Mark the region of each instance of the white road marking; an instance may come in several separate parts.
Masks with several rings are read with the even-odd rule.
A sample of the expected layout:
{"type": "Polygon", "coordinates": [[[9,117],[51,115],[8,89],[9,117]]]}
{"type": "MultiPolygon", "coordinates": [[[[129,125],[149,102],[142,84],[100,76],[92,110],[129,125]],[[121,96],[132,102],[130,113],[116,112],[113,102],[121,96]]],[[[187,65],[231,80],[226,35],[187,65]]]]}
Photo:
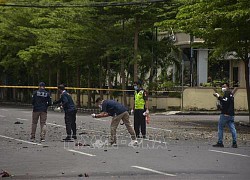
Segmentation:
{"type": "MultiPolygon", "coordinates": [[[[53,126],[64,128],[66,128],[66,126],[62,125],[60,125],[53,123],[46,122],[46,124],[53,126]]],[[[99,131],[86,129],[82,129],[82,130],[91,131],[95,132],[104,133],[103,131],[99,131]]],[[[19,120],[27,121],[27,119],[15,118],[19,120]]]]}
{"type": "Polygon", "coordinates": [[[6,109],[0,109],[0,110],[5,111],[9,111],[6,109]]]}
{"type": "Polygon", "coordinates": [[[26,143],[34,145],[38,145],[43,146],[43,144],[37,143],[32,142],[19,139],[17,139],[10,137],[2,135],[0,135],[0,137],[13,140],[26,143]]]}
{"type": "Polygon", "coordinates": [[[28,114],[32,114],[32,111],[22,111],[22,113],[28,114]]]}
{"type": "MultiPolygon", "coordinates": [[[[67,127],[63,125],[53,124],[55,123],[50,123],[46,122],[46,124],[53,126],[65,128],[67,127]]],[[[103,131],[99,131],[87,129],[81,129],[83,130],[96,132],[105,133],[103,131]]]]}
{"type": "Polygon", "coordinates": [[[81,129],[83,130],[95,132],[104,133],[103,131],[92,130],[88,129],[81,129]]]}
{"type": "Polygon", "coordinates": [[[180,132],[180,133],[192,135],[199,136],[200,136],[202,135],[198,133],[194,133],[184,132],[180,132]]]}
{"type": "Polygon", "coordinates": [[[246,155],[234,153],[227,152],[214,150],[208,150],[212,152],[216,152],[220,153],[233,155],[245,157],[250,157],[249,155],[246,155]]]}
{"type": "Polygon", "coordinates": [[[0,117],[4,118],[5,117],[7,116],[0,115],[0,117]]]}
{"type": "Polygon", "coordinates": [[[156,140],[142,139],[145,141],[147,141],[159,143],[167,143],[165,142],[164,142],[156,140]]]}
{"type": "Polygon", "coordinates": [[[108,122],[110,120],[106,120],[99,118],[94,118],[94,120],[99,121],[108,122]]]}
{"type": "Polygon", "coordinates": [[[190,122],[185,122],[185,123],[194,125],[198,125],[199,126],[201,124],[190,122]]]}
{"type": "Polygon", "coordinates": [[[17,120],[28,121],[28,119],[16,118],[17,120]]]}
{"type": "Polygon", "coordinates": [[[92,157],[95,156],[97,156],[92,154],[82,152],[80,151],[73,150],[71,149],[67,149],[67,151],[68,151],[80,154],[92,157]]]}
{"type": "Polygon", "coordinates": [[[148,127],[146,128],[157,130],[161,130],[165,131],[172,132],[172,130],[164,129],[160,128],[148,127]]]}
{"type": "Polygon", "coordinates": [[[66,128],[67,127],[63,125],[53,124],[55,123],[50,123],[46,122],[46,124],[58,127],[66,128]]]}
{"type": "MultiPolygon", "coordinates": [[[[46,122],[46,124],[59,127],[66,128],[65,126],[52,123],[50,123],[46,122]]],[[[29,120],[27,119],[15,118],[18,120],[27,121],[29,120]]]]}
{"type": "Polygon", "coordinates": [[[166,113],[168,114],[166,115],[174,115],[182,111],[170,111],[166,113]]]}
{"type": "Polygon", "coordinates": [[[140,169],[147,171],[148,171],[159,174],[167,176],[172,176],[173,177],[177,175],[162,172],[148,168],[139,166],[130,166],[132,167],[140,169]]]}

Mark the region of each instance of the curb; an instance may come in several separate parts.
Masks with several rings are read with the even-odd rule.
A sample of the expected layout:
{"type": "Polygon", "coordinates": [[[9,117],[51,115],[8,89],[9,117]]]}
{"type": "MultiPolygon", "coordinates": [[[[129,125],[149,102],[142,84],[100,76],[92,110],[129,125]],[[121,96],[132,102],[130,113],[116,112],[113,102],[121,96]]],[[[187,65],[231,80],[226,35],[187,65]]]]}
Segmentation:
{"type": "MultiPolygon", "coordinates": [[[[220,115],[220,111],[170,111],[168,112],[158,113],[154,113],[154,115],[167,115],[165,116],[170,115],[220,115]]],[[[244,111],[239,111],[234,113],[236,114],[234,115],[241,116],[248,116],[249,114],[248,112],[244,111]]]]}

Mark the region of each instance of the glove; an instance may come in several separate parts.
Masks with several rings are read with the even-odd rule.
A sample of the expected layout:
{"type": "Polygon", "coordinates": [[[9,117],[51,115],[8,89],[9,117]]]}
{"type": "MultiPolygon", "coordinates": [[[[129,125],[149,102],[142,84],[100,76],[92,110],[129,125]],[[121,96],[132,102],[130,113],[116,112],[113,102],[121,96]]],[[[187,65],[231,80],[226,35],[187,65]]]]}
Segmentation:
{"type": "Polygon", "coordinates": [[[218,93],[214,93],[213,95],[218,98],[219,96],[219,94],[218,93]]]}
{"type": "Polygon", "coordinates": [[[94,113],[90,115],[94,118],[96,118],[96,114],[94,113]]]}
{"type": "Polygon", "coordinates": [[[135,110],[131,109],[131,115],[135,112],[133,111],[135,110]]]}
{"type": "Polygon", "coordinates": [[[147,116],[149,114],[149,110],[148,109],[142,114],[145,116],[147,116]]]}

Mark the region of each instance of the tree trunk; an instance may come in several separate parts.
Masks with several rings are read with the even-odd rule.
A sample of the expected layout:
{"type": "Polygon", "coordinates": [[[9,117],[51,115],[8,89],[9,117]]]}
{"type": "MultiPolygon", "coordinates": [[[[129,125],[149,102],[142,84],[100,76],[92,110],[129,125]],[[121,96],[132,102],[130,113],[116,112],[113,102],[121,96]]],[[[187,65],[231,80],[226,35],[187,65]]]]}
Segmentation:
{"type": "MultiPolygon", "coordinates": [[[[150,69],[149,82],[151,85],[149,87],[149,91],[152,91],[153,87],[152,89],[152,84],[151,83],[153,82],[154,74],[154,68],[155,64],[154,59],[154,50],[152,46],[151,52],[152,54],[151,65],[150,69]]],[[[152,40],[153,42],[153,37],[152,40]]]]}
{"type": "MultiPolygon", "coordinates": [[[[80,85],[80,79],[81,75],[80,71],[80,67],[81,66],[77,65],[77,86],[79,89],[80,85]]],[[[80,97],[81,93],[80,95],[80,90],[77,90],[77,107],[81,107],[80,97]]]]}
{"type": "Polygon", "coordinates": [[[51,66],[48,66],[48,79],[49,77],[48,82],[48,86],[51,86],[52,82],[51,84],[51,66]]]}
{"type": "MultiPolygon", "coordinates": [[[[60,81],[60,63],[58,60],[57,69],[57,87],[59,85],[60,81]]],[[[59,91],[57,91],[57,99],[61,98],[60,97],[59,91]]]]}
{"type": "MultiPolygon", "coordinates": [[[[50,65],[46,68],[48,68],[48,86],[51,87],[52,86],[51,83],[52,85],[51,80],[51,66],[50,65]]],[[[52,93],[52,89],[49,89],[50,96],[52,93]]]]}
{"type": "MultiPolygon", "coordinates": [[[[69,88],[70,84],[69,82],[73,81],[71,80],[74,80],[69,77],[70,76],[69,73],[69,68],[67,66],[65,72],[66,70],[66,84],[69,88]]],[[[65,81],[64,80],[64,82],[65,82],[65,81]]],[[[72,85],[71,84],[71,86],[72,86],[72,85]]]]}
{"type": "Polygon", "coordinates": [[[121,73],[122,83],[123,101],[124,106],[127,106],[127,101],[126,90],[125,92],[126,88],[126,84],[125,71],[125,59],[126,58],[122,57],[121,62],[121,73]]]}
{"type": "Polygon", "coordinates": [[[139,33],[139,29],[140,25],[136,17],[135,23],[135,27],[134,42],[134,82],[138,81],[138,45],[139,33]]]}
{"type": "MultiPolygon", "coordinates": [[[[107,65],[108,81],[108,89],[112,89],[112,78],[111,74],[110,65],[109,57],[106,59],[108,60],[107,65]]],[[[113,99],[113,91],[109,91],[109,92],[110,97],[108,98],[113,99]]]]}
{"type": "MultiPolygon", "coordinates": [[[[87,107],[90,108],[91,106],[91,93],[92,95],[91,90],[86,91],[88,92],[88,100],[87,107]]],[[[90,68],[88,68],[88,88],[91,88],[91,77],[90,68]]]]}
{"type": "MultiPolygon", "coordinates": [[[[105,81],[103,77],[104,77],[103,74],[102,64],[102,60],[100,60],[100,64],[99,75],[99,85],[100,89],[103,89],[103,82],[105,81]]],[[[100,90],[99,94],[100,92],[100,97],[103,98],[103,90],[100,90]]]]}
{"type": "MultiPolygon", "coordinates": [[[[125,66],[125,56],[122,56],[121,61],[121,72],[122,88],[123,99],[123,103],[127,108],[127,101],[126,86],[126,81],[125,66]]],[[[125,36],[124,32],[125,28],[124,19],[122,22],[123,35],[122,33],[122,41],[124,47],[125,45],[125,36]]],[[[125,55],[125,52],[124,53],[125,55]]]]}
{"type": "Polygon", "coordinates": [[[245,79],[246,83],[247,99],[248,104],[249,120],[249,125],[250,123],[250,91],[249,76],[249,70],[250,60],[247,56],[245,60],[244,59],[245,71],[245,79]]]}

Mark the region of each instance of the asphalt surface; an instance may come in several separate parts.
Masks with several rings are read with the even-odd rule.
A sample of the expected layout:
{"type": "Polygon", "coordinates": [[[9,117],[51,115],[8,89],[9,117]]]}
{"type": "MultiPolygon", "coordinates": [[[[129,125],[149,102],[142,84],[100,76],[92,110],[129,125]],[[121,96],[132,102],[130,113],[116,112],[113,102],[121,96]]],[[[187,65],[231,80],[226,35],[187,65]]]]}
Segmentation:
{"type": "Polygon", "coordinates": [[[242,126],[240,122],[248,123],[248,116],[236,116],[235,118],[238,135],[238,141],[239,149],[231,148],[231,136],[227,127],[225,130],[225,148],[213,148],[212,145],[217,141],[217,125],[218,115],[173,115],[173,113],[157,114],[151,114],[151,123],[147,126],[148,138],[144,140],[139,139],[140,145],[136,147],[129,147],[130,138],[124,125],[119,125],[117,133],[118,137],[118,146],[114,147],[107,146],[102,144],[108,139],[109,135],[110,118],[96,119],[92,118],[89,114],[78,113],[77,118],[78,140],[74,142],[60,142],[65,135],[64,113],[51,111],[48,112],[47,129],[46,142],[39,142],[40,127],[38,125],[36,137],[36,142],[30,142],[31,116],[31,108],[19,108],[0,106],[0,169],[9,173],[12,177],[5,177],[2,179],[198,179],[249,179],[250,153],[250,128],[247,126],[242,126]]]}

